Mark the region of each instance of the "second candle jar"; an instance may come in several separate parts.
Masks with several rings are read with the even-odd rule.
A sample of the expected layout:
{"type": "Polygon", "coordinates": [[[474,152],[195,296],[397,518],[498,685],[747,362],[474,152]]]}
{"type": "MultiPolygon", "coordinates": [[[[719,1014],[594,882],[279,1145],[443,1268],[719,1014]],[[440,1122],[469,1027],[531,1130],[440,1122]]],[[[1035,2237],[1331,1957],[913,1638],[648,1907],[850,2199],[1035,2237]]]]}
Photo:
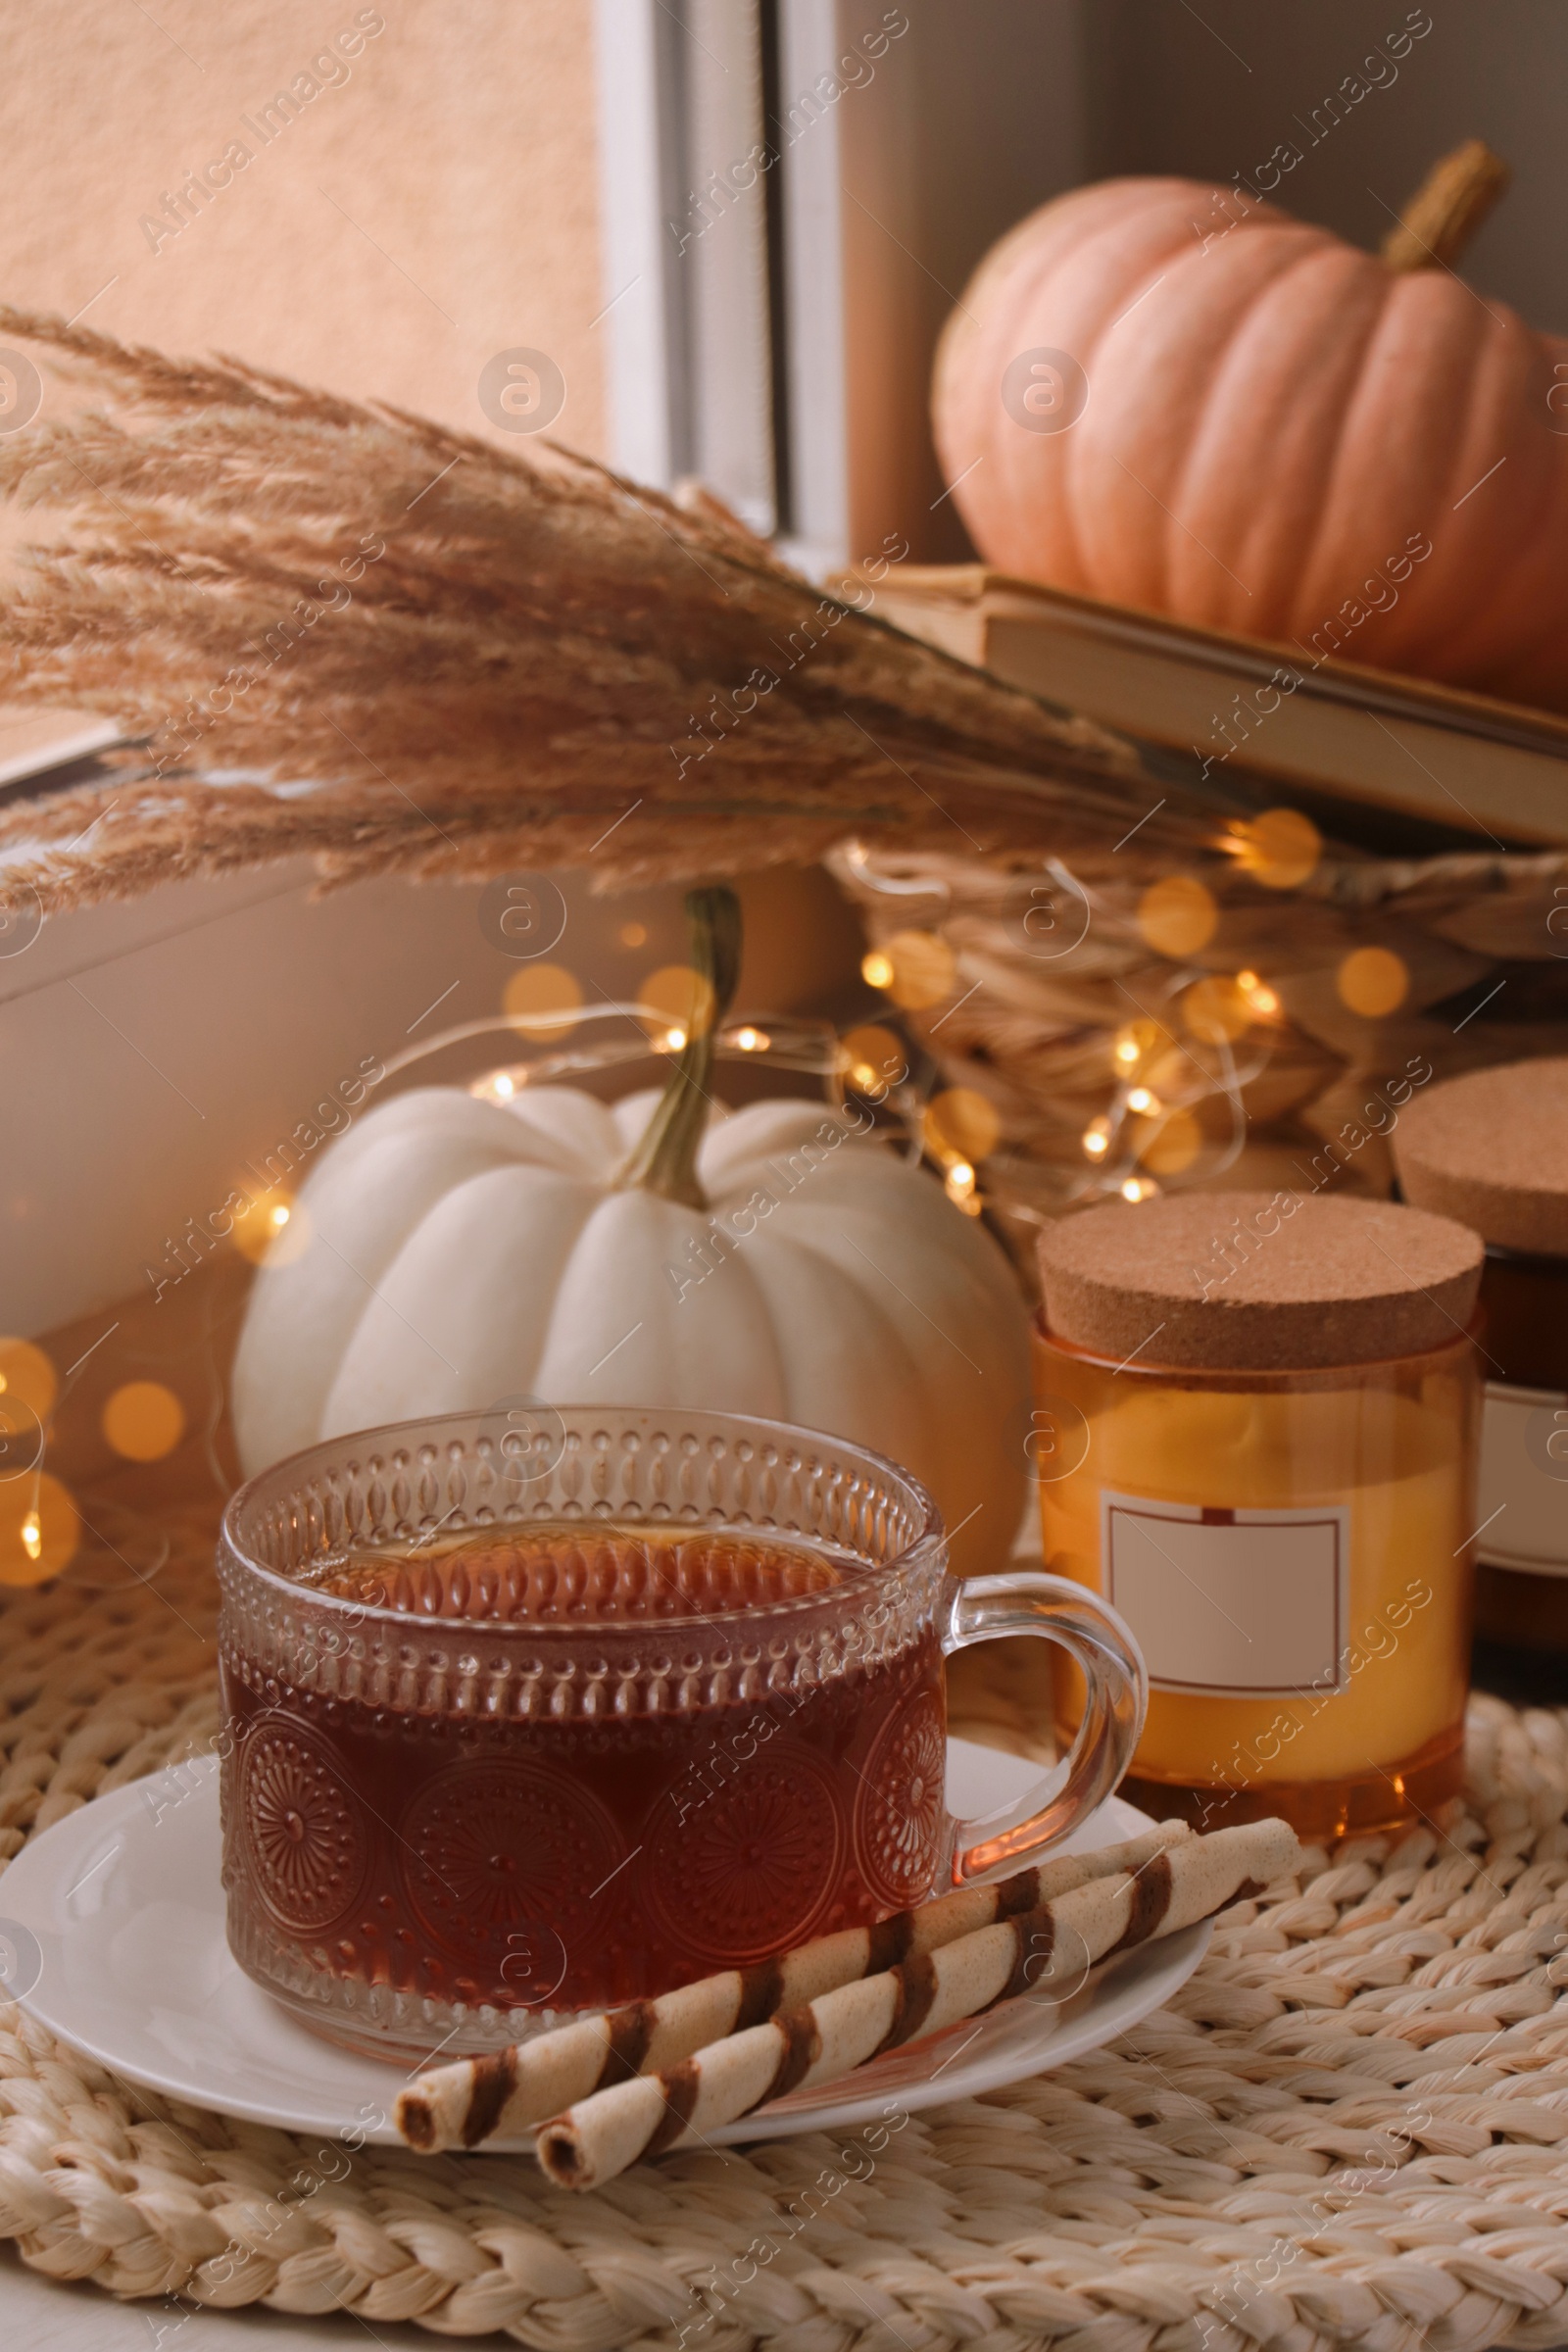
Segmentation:
{"type": "MultiPolygon", "coordinates": [[[[1106,1205],[1058,1222],[1041,1240],[1045,1322],[1036,1343],[1037,1446],[1046,1566],[1101,1592],[1125,1618],[1147,1656],[1152,1700],[1126,1794],[1158,1813],[1180,1812],[1205,1827],[1279,1811],[1311,1838],[1380,1830],[1416,1817],[1457,1790],[1461,1773],[1480,1389],[1470,1333],[1483,1255],[1477,1239],[1450,1219],[1385,1203],[1308,1195],[1233,1193],[1106,1205]]],[[[1061,1730],[1075,1727],[1078,1695],[1065,1669],[1056,1684],[1061,1730]]]]}

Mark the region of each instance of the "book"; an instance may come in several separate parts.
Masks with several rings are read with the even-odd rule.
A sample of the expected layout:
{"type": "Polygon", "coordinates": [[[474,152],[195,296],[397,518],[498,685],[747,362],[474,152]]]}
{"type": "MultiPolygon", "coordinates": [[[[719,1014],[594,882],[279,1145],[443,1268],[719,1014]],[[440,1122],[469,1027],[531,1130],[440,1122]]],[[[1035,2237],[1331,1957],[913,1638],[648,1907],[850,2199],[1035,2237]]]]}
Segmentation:
{"type": "Polygon", "coordinates": [[[0,705],[0,798],[28,797],[56,788],[63,777],[70,783],[79,780],[75,769],[96,763],[97,755],[121,740],[121,730],[114,722],[78,712],[52,710],[32,711],[0,705]]]}
{"type": "MultiPolygon", "coordinates": [[[[1297,801],[1325,799],[1355,835],[1354,808],[1411,821],[1410,848],[1436,846],[1436,836],[1505,849],[1568,845],[1568,717],[1365,666],[1298,645],[1267,643],[1014,578],[978,564],[900,567],[884,576],[868,606],[858,584],[860,609],[1017,686],[1195,761],[1205,779],[1277,779],[1297,801]]],[[[1379,847],[1398,847],[1402,827],[1383,827],[1379,847]]]]}

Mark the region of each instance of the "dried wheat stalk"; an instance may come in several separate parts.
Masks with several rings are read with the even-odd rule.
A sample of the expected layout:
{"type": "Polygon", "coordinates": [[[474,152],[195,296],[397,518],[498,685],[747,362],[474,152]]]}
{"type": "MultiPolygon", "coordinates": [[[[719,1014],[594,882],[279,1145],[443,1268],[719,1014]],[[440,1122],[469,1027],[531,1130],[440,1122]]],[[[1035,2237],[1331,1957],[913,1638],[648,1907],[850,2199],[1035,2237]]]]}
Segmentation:
{"type": "MultiPolygon", "coordinates": [[[[686,508],[539,442],[523,455],[389,409],[357,405],[232,361],[179,363],[52,319],[0,307],[0,335],[47,346],[59,374],[85,384],[92,407],[0,441],[0,496],[47,514],[0,604],[0,703],[86,708],[111,716],[139,747],[116,782],[0,809],[0,875],[54,906],[307,851],[334,878],[396,867],[427,875],[577,864],[619,882],[812,858],[845,834],[973,847],[1109,845],[1158,797],[1129,746],[819,596],[709,500],[686,508]]],[[[1202,849],[1216,829],[1208,807],[1165,784],[1165,808],[1138,836],[1140,857],[1202,849]]]]}

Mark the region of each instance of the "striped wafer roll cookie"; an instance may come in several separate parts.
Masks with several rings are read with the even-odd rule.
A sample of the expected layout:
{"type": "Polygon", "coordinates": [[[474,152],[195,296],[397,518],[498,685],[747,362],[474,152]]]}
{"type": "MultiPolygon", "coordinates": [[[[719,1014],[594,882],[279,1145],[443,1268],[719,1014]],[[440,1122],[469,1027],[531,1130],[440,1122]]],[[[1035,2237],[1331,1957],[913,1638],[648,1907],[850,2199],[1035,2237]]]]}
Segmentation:
{"type": "Polygon", "coordinates": [[[979,1928],[1024,1913],[1093,1880],[1139,1871],[1152,1856],[1193,1838],[1188,1825],[1171,1820],[1128,1841],[1090,1852],[1057,1855],[997,1883],[964,1888],[895,1915],[873,1928],[849,1930],[811,1940],[772,1960],[711,1976],[656,1998],[642,2000],[484,2055],[429,2071],[398,2095],[394,2118],[406,2141],[423,2153],[477,2145],[494,2136],[519,2132],[612,2085],[672,2067],[708,2045],[841,1986],[945,1945],[979,1928]]]}
{"type": "Polygon", "coordinates": [[[839,1987],[710,2044],[675,2066],[598,2091],[541,2128],[535,2140],[540,2166],[558,2186],[580,2190],[602,2185],[643,2156],[688,2145],[785,2093],[840,2079],[877,2054],[1026,1993],[1059,1998],[1077,1988],[1089,1966],[1132,1945],[1194,1924],[1294,1868],[1300,1852],[1295,1833],[1281,1820],[1239,1826],[1157,1849],[1133,1873],[1090,1880],[1056,1897],[839,1987]]]}

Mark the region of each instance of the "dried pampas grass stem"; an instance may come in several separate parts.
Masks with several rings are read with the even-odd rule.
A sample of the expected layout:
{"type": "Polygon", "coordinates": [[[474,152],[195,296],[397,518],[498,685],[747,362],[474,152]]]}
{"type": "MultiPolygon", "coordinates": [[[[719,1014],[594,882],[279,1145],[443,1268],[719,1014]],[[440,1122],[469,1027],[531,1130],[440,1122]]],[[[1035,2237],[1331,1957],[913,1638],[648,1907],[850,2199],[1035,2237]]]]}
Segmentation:
{"type": "Polygon", "coordinates": [[[41,416],[0,444],[0,496],[36,513],[41,525],[0,606],[0,702],[105,713],[125,732],[120,779],[0,808],[0,874],[52,906],[310,851],[332,877],[399,867],[427,875],[577,864],[622,881],[812,858],[844,835],[970,847],[1109,845],[1164,792],[1134,855],[1201,851],[1216,829],[1201,798],[1152,784],[1129,745],[887,628],[874,617],[876,582],[900,557],[896,540],[861,567],[864,597],[824,598],[709,498],[683,505],[537,440],[523,454],[392,409],[311,390],[239,361],[178,362],[57,320],[0,307],[0,332],[86,390],[86,405],[41,416]]]}

